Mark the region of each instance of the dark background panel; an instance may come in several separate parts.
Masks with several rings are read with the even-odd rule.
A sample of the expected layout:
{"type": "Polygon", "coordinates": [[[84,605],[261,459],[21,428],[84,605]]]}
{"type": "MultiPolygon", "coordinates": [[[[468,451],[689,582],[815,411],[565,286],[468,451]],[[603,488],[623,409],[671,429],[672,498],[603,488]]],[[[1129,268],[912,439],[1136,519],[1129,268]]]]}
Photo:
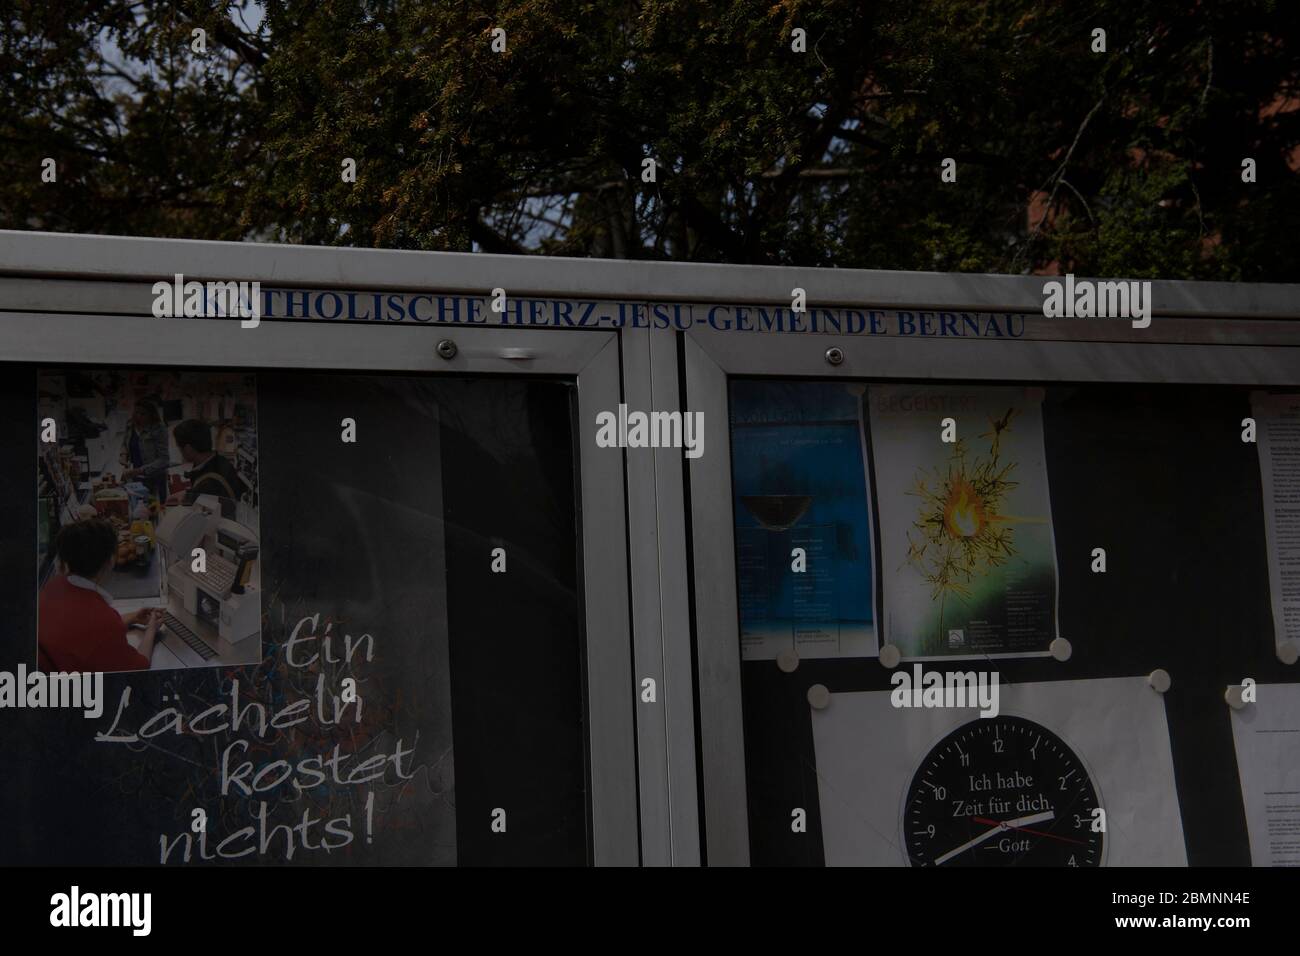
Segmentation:
{"type": "MultiPolygon", "coordinates": [[[[1235,387],[1091,384],[1048,387],[1044,404],[1044,429],[1059,577],[1059,632],[1073,644],[1072,659],[1000,659],[991,664],[1005,683],[1143,676],[1162,666],[1174,682],[1165,702],[1188,860],[1191,865],[1249,865],[1249,847],[1225,687],[1250,676],[1260,683],[1297,681],[1300,676],[1275,659],[1262,494],[1256,445],[1241,442],[1241,420],[1250,414],[1250,389],[1235,387]],[[1094,547],[1106,549],[1107,573],[1091,572],[1094,547]]],[[[873,659],[803,660],[793,674],[783,674],[774,661],[742,662],[746,766],[752,861],[760,865],[814,865],[823,862],[808,688],[821,682],[833,693],[890,689],[890,672],[873,659]],[[795,806],[808,810],[808,834],[792,834],[789,814],[795,806]]],[[[970,669],[978,662],[962,661],[951,668],[970,669]]]]}
{"type": "Polygon", "coordinates": [[[569,390],[537,384],[518,394],[503,397],[496,382],[468,383],[455,417],[443,420],[444,504],[447,519],[449,615],[454,724],[457,729],[458,841],[465,851],[464,861],[475,865],[582,864],[587,862],[586,781],[575,502],[569,390]],[[496,402],[506,402],[516,413],[508,425],[486,411],[496,402]],[[496,807],[506,810],[506,833],[491,832],[491,813],[496,807]],[[505,548],[507,573],[492,573],[491,551],[505,548]]]}
{"type": "MultiPolygon", "coordinates": [[[[342,851],[295,851],[293,864],[425,863],[438,853],[436,819],[454,802],[456,858],[461,865],[582,863],[588,859],[585,754],[571,385],[514,379],[466,380],[259,372],[264,663],[254,667],[110,676],[105,680],[106,716],[95,722],[69,711],[0,711],[0,862],[66,864],[157,863],[160,837],[187,830],[191,807],[205,806],[215,836],[251,823],[249,799],[221,798],[211,743],[169,735],[150,745],[95,744],[94,732],[106,728],[123,686],[132,687],[132,710],[152,715],[178,696],[187,715],[228,694],[233,679],[273,707],[305,695],[299,675],[279,664],[294,621],[318,610],[339,629],[376,635],[376,660],[359,666],[368,729],[416,743],[415,764],[427,769],[396,803],[377,811],[372,843],[360,827],[364,787],[344,787],[313,795],[313,805],[328,816],[351,812],[357,839],[342,851]],[[438,661],[428,638],[429,623],[445,612],[450,630],[451,707],[456,790],[447,791],[435,742],[447,706],[428,690],[438,661]],[[491,546],[508,551],[508,574],[487,575],[491,546]],[[342,417],[358,419],[358,444],[338,441],[342,417]],[[490,833],[490,811],[507,809],[507,833],[490,833]],[[429,491],[441,480],[443,510],[436,514],[429,491]],[[445,540],[446,582],[435,546],[440,531],[445,540]]],[[[0,394],[0,669],[35,663],[34,368],[6,365],[0,394]]],[[[285,735],[257,759],[298,759],[346,741],[348,727],[312,739],[285,735]]],[[[295,824],[303,808],[286,800],[271,822],[295,824]]],[[[272,852],[242,862],[282,863],[274,843],[272,852]]]]}

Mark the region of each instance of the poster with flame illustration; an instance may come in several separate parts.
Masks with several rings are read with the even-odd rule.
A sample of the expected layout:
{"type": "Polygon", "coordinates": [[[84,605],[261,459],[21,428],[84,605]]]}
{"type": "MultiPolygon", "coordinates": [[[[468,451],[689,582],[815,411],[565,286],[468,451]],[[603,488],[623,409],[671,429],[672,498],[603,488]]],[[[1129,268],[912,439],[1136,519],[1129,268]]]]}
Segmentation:
{"type": "Polygon", "coordinates": [[[895,644],[906,659],[1044,655],[1057,633],[1057,573],[1042,426],[1041,388],[890,385],[870,387],[867,398],[881,541],[885,641],[895,644]],[[956,427],[945,437],[944,419],[952,419],[956,427]]]}

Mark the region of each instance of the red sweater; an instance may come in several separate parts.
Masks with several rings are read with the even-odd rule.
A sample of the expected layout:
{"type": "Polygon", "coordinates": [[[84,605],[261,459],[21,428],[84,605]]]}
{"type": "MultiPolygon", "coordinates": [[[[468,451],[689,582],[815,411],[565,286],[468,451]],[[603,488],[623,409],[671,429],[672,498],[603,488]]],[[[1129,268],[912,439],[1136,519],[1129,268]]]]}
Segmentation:
{"type": "Polygon", "coordinates": [[[130,646],[126,638],[127,627],[121,616],[95,591],[71,584],[65,575],[57,575],[49,580],[40,593],[38,613],[38,637],[40,650],[57,672],[111,672],[149,669],[149,661],[130,646]]]}

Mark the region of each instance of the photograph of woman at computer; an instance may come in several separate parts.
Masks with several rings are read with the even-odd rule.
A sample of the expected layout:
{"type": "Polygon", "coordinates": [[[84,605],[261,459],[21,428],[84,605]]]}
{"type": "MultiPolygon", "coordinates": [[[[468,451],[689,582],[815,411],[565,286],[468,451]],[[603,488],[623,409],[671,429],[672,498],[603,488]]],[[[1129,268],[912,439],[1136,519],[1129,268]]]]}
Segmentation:
{"type": "Polygon", "coordinates": [[[44,426],[38,448],[38,494],[41,518],[37,557],[40,585],[38,608],[38,657],[42,670],[107,672],[248,664],[261,660],[256,384],[252,374],[109,370],[44,370],[39,377],[39,413],[44,426]]]}

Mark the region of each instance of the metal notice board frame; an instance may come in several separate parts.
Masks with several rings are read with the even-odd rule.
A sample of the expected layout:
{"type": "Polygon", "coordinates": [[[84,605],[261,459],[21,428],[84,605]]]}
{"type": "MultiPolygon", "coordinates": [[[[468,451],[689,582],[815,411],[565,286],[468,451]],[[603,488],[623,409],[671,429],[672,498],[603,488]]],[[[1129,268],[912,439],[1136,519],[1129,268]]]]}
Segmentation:
{"type": "Polygon", "coordinates": [[[1042,277],[953,275],[390,251],[49,234],[0,231],[0,362],[130,364],[566,376],[577,386],[593,857],[598,865],[743,865],[749,861],[727,395],[729,376],[1054,382],[1162,382],[1300,386],[1300,285],[1153,282],[1154,321],[1144,330],[1122,321],[1042,318],[1042,277]],[[151,284],[178,274],[201,281],[255,281],[278,288],[488,297],[498,287],[512,297],[604,303],[619,322],[584,328],[567,316],[562,327],[479,327],[461,324],[264,319],[257,330],[240,330],[233,320],[173,321],[150,316],[151,284]],[[704,320],[744,308],[788,309],[794,288],[806,290],[809,309],[879,310],[892,321],[904,309],[922,334],[905,336],[743,331],[734,322],[704,320]],[[679,449],[599,449],[595,442],[597,414],[623,404],[639,410],[704,412],[706,454],[687,461],[679,449]],[[1013,340],[941,336],[940,314],[1020,316],[1022,334],[1013,340]],[[686,327],[644,321],[655,304],[680,304],[696,319],[686,327]],[[646,677],[657,683],[653,704],[640,697],[646,677]],[[447,339],[456,345],[454,357],[441,357],[435,345],[447,339]]]}

